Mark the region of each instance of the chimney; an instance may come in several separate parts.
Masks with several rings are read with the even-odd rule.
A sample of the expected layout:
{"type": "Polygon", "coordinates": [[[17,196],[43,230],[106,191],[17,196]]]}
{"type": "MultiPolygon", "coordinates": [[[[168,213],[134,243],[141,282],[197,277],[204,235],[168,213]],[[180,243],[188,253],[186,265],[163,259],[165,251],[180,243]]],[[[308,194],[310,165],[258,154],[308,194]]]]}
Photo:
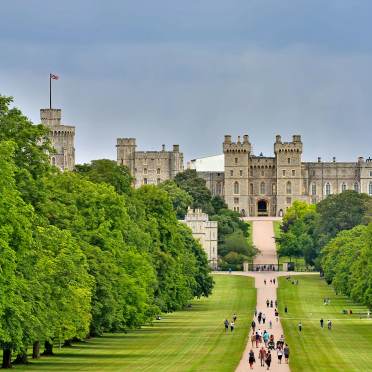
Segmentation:
{"type": "Polygon", "coordinates": [[[162,144],[162,150],[164,153],[165,149],[165,144],[162,144]]]}
{"type": "Polygon", "coordinates": [[[173,152],[179,152],[179,145],[178,144],[174,144],[173,147],[173,152]]]}
{"type": "Polygon", "coordinates": [[[244,135],[243,138],[243,143],[245,144],[249,143],[249,136],[248,135],[244,135]]]}
{"type": "Polygon", "coordinates": [[[281,135],[276,135],[276,143],[281,143],[281,135]]]}
{"type": "Polygon", "coordinates": [[[240,136],[238,136],[237,144],[238,143],[240,143],[240,136]]]}
{"type": "Polygon", "coordinates": [[[322,162],[321,161],[321,157],[318,157],[318,163],[322,162]]]}
{"type": "Polygon", "coordinates": [[[301,135],[293,135],[293,142],[301,142],[301,135]]]}
{"type": "Polygon", "coordinates": [[[335,164],[336,160],[336,157],[333,157],[333,161],[335,164]]]}
{"type": "Polygon", "coordinates": [[[231,143],[231,135],[225,135],[224,138],[225,138],[224,141],[226,143],[231,143]]]}

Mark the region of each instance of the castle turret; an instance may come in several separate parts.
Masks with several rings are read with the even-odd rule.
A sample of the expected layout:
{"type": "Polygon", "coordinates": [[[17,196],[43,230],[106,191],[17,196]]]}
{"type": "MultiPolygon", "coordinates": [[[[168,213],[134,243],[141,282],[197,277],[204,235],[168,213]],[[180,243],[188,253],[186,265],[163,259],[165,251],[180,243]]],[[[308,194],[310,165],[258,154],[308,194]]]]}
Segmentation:
{"type": "Polygon", "coordinates": [[[252,148],[249,139],[249,135],[243,135],[243,142],[239,136],[236,142],[232,142],[230,135],[226,135],[223,144],[225,179],[225,201],[232,210],[239,212],[243,215],[248,215],[249,211],[248,180],[249,160],[252,148]]]}
{"type": "Polygon", "coordinates": [[[301,160],[303,148],[300,135],[293,135],[291,142],[282,142],[280,135],[276,136],[276,141],[274,145],[274,150],[276,159],[277,181],[277,213],[280,214],[284,213],[286,209],[290,206],[295,199],[301,199],[302,193],[302,158],[301,160]]]}
{"type": "Polygon", "coordinates": [[[48,137],[55,152],[55,153],[50,156],[51,164],[56,166],[62,170],[73,170],[75,166],[75,149],[74,145],[75,131],[75,126],[61,125],[62,114],[61,109],[41,109],[40,112],[41,123],[50,129],[48,137]]]}
{"type": "Polygon", "coordinates": [[[136,139],[134,138],[118,138],[116,148],[117,146],[117,164],[126,166],[129,170],[132,176],[135,176],[135,161],[136,143],[136,139]]]}

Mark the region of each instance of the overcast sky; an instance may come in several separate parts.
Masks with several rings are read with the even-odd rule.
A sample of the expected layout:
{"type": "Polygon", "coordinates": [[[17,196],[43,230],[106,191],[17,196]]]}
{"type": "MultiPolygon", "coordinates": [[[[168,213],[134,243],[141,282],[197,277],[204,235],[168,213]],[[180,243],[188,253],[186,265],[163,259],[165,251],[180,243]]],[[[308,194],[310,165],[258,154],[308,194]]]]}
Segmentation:
{"type": "Polygon", "coordinates": [[[35,122],[39,122],[39,108],[48,106],[48,77],[50,72],[60,75],[60,80],[54,82],[54,107],[63,109],[63,122],[76,125],[76,149],[77,163],[100,158],[116,158],[116,137],[136,137],[140,150],[160,149],[163,142],[169,149],[173,143],[179,144],[187,159],[220,153],[224,134],[238,135],[249,134],[254,152],[272,156],[275,134],[281,134],[286,141],[294,134],[302,134],[305,160],[315,160],[318,155],[329,161],[334,155],[339,160],[355,161],[358,156],[372,156],[372,0],[350,0],[154,0],[80,1],[12,0],[1,4],[0,39],[0,94],[14,96],[16,105],[35,122]]]}

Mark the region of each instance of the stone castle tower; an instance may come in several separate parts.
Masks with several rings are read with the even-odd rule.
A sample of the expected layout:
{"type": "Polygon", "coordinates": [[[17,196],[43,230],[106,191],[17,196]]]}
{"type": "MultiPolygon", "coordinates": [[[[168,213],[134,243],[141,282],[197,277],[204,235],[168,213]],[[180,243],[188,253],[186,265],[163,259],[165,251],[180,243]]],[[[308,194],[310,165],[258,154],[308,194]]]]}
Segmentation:
{"type": "Polygon", "coordinates": [[[75,149],[74,145],[75,131],[75,127],[61,124],[61,109],[41,109],[40,111],[41,123],[49,128],[49,138],[52,146],[56,152],[51,155],[51,164],[56,166],[62,170],[73,170],[75,166],[75,149]]]}
{"type": "Polygon", "coordinates": [[[136,151],[136,138],[117,138],[117,164],[127,166],[135,180],[135,188],[145,184],[158,184],[166,180],[174,178],[178,173],[183,171],[183,154],[179,150],[179,145],[173,145],[172,151],[166,151],[164,144],[161,151],[136,151]]]}

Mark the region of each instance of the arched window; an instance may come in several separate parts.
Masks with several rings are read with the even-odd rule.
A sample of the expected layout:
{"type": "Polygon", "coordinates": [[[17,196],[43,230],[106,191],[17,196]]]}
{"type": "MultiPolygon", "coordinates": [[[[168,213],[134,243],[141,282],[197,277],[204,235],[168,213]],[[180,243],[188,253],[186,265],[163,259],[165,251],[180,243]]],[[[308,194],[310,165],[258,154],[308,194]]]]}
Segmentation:
{"type": "Polygon", "coordinates": [[[342,183],[341,190],[341,192],[343,192],[347,190],[347,186],[346,183],[342,183]]]}
{"type": "Polygon", "coordinates": [[[331,193],[331,186],[329,182],[327,182],[325,186],[325,192],[326,196],[330,195],[331,193]]]}
{"type": "Polygon", "coordinates": [[[157,168],[157,174],[160,174],[161,172],[160,168],[157,168]]]}
{"type": "Polygon", "coordinates": [[[52,165],[56,166],[54,165],[56,165],[56,161],[55,157],[52,157],[51,161],[52,159],[52,165]]]}
{"type": "Polygon", "coordinates": [[[253,183],[250,183],[250,193],[252,196],[254,192],[254,188],[253,183]]]}
{"type": "Polygon", "coordinates": [[[239,183],[236,181],[234,184],[234,194],[239,194],[239,183]]]}
{"type": "Polygon", "coordinates": [[[311,187],[311,193],[312,195],[316,195],[316,185],[314,182],[311,187]]]}
{"type": "Polygon", "coordinates": [[[288,194],[292,194],[292,188],[291,183],[289,180],[286,185],[286,193],[288,194]]]}
{"type": "Polygon", "coordinates": [[[354,191],[359,192],[359,186],[358,182],[355,182],[354,185],[354,191]]]}
{"type": "Polygon", "coordinates": [[[369,183],[369,195],[372,196],[372,181],[370,182],[369,183]]]}
{"type": "Polygon", "coordinates": [[[265,194],[266,190],[265,183],[263,182],[261,182],[260,187],[260,192],[261,194],[265,194]]]}

